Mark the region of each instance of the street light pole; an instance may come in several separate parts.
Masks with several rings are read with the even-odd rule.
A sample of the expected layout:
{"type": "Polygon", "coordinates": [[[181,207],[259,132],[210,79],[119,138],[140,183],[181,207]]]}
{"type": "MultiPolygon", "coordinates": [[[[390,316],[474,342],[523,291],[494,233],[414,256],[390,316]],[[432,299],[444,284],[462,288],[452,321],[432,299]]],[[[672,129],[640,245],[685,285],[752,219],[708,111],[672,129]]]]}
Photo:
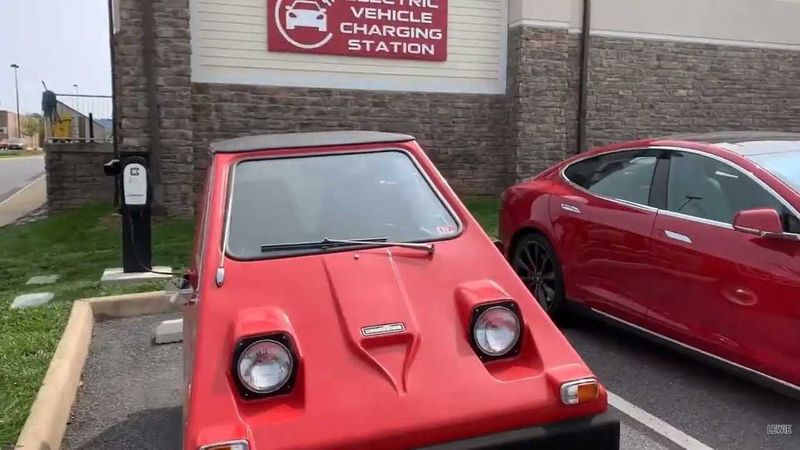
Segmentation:
{"type": "Polygon", "coordinates": [[[21,132],[20,120],[19,103],[18,80],[17,73],[19,65],[12,63],[10,67],[14,69],[15,84],[16,102],[16,110],[17,132],[17,137],[20,138],[22,137],[21,132]]]}
{"type": "Polygon", "coordinates": [[[78,93],[78,88],[79,88],[78,84],[73,84],[73,86],[75,89],[76,95],[78,95],[79,91],[78,93]]]}

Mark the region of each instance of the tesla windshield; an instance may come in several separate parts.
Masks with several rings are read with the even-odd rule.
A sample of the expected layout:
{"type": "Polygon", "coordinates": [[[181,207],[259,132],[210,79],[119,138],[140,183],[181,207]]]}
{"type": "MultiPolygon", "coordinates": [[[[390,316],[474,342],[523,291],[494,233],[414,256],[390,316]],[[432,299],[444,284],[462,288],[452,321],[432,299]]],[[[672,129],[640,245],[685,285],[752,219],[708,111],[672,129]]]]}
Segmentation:
{"type": "Polygon", "coordinates": [[[794,190],[800,193],[800,150],[793,152],[786,152],[751,155],[749,158],[780,179],[794,190]]]}
{"type": "Polygon", "coordinates": [[[233,257],[248,259],[312,252],[341,247],[329,245],[308,246],[303,243],[343,240],[373,240],[379,238],[388,242],[419,242],[439,240],[455,235],[459,230],[458,224],[408,155],[397,151],[265,159],[240,162],[234,169],[228,235],[228,251],[233,257]]]}

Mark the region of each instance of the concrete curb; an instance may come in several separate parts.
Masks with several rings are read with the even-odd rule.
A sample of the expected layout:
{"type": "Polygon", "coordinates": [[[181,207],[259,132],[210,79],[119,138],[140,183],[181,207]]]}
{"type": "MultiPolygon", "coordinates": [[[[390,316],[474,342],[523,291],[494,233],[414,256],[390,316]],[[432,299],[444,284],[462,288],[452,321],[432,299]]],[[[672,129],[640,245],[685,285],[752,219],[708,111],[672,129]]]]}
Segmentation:
{"type": "Polygon", "coordinates": [[[49,367],[17,442],[17,447],[25,449],[42,450],[59,448],[63,437],[80,381],[82,370],[88,354],[94,320],[91,308],[86,301],[75,301],[69,319],[52,359],[49,367]]]}
{"type": "Polygon", "coordinates": [[[54,450],[60,448],[80,382],[82,371],[88,355],[95,320],[130,317],[140,315],[154,314],[173,311],[177,309],[170,301],[165,292],[156,292],[84,299],[75,301],[72,308],[69,319],[16,444],[16,448],[30,450],[54,450]]]}
{"type": "Polygon", "coordinates": [[[131,294],[108,297],[89,298],[84,300],[91,306],[94,316],[98,320],[105,320],[143,315],[156,314],[178,311],[178,307],[169,301],[169,296],[163,291],[156,291],[137,294],[131,294]]]}

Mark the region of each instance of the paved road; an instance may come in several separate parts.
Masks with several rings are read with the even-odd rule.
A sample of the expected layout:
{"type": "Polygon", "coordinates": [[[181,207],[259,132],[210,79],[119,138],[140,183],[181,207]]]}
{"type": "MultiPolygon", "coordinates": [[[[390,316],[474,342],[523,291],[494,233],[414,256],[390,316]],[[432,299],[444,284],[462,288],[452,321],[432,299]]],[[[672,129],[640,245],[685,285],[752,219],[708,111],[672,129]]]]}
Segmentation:
{"type": "Polygon", "coordinates": [[[790,399],[661,345],[650,342],[630,333],[593,320],[581,319],[564,330],[571,343],[611,392],[712,448],[737,449],[800,449],[800,401],[790,399]],[[768,434],[768,425],[774,424],[792,425],[793,435],[780,435],[768,434]]]}
{"type": "MultiPolygon", "coordinates": [[[[613,402],[625,412],[612,407],[611,412],[621,420],[621,448],[652,450],[705,447],[732,449],[799,449],[800,443],[800,402],[788,399],[632,335],[593,321],[580,320],[564,331],[572,343],[615,396],[613,402]],[[769,435],[766,426],[771,424],[792,424],[794,433],[790,436],[769,435]],[[678,446],[669,436],[685,444],[678,446]]],[[[176,449],[180,447],[181,408],[180,403],[180,345],[151,346],[152,331],[158,322],[176,316],[161,315],[96,323],[90,356],[84,374],[84,380],[63,445],[64,449],[176,449]]]]}
{"type": "Polygon", "coordinates": [[[10,197],[13,193],[27,185],[45,171],[43,155],[38,157],[12,158],[0,158],[0,202],[10,197]]]}

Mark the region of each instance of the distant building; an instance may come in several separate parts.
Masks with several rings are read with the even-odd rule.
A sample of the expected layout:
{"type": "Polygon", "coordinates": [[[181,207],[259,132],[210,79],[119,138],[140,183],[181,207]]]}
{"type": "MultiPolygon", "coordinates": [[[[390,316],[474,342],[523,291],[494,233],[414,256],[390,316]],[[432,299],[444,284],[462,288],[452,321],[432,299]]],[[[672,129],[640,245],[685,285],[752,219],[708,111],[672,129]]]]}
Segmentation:
{"type": "Polygon", "coordinates": [[[20,137],[18,132],[17,123],[17,116],[15,113],[8,111],[0,111],[0,140],[6,140],[10,138],[15,138],[20,137]]]}

